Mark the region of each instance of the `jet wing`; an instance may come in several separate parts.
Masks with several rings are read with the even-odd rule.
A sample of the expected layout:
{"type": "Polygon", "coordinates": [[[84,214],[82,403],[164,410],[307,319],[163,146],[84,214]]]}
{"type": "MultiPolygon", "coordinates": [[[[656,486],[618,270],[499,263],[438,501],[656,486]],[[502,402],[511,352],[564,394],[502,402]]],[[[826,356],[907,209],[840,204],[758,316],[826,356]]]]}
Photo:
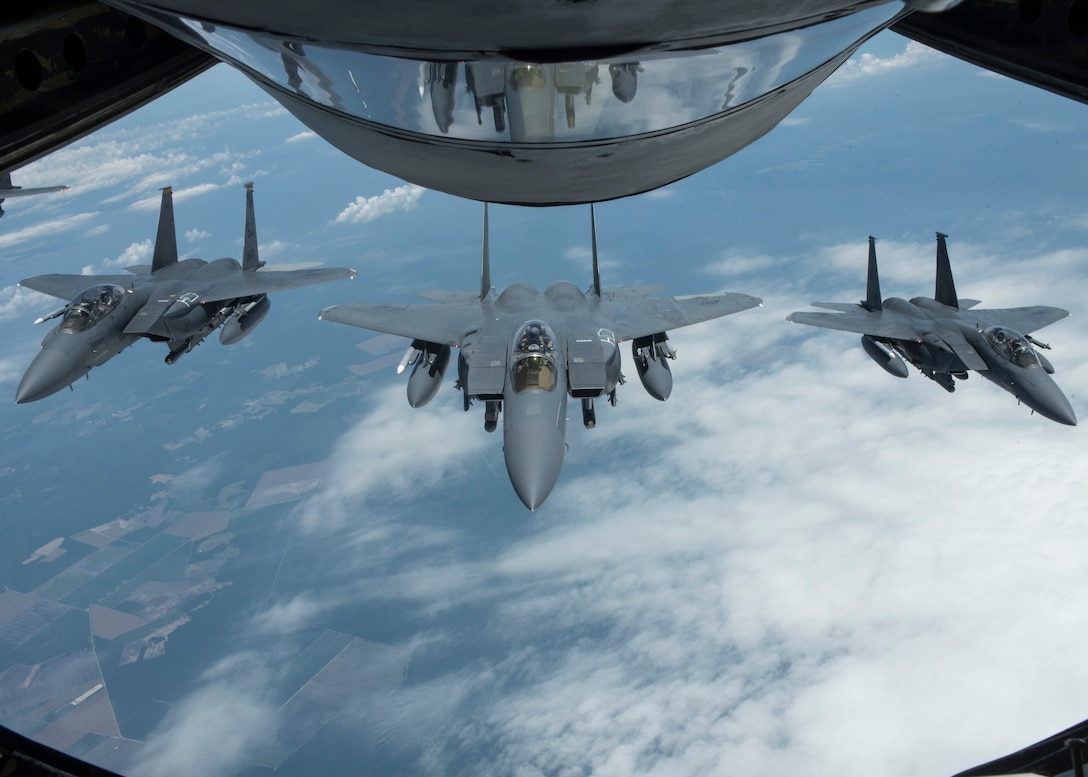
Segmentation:
{"type": "Polygon", "coordinates": [[[726,293],[657,298],[644,298],[627,302],[618,307],[613,323],[616,336],[622,340],[634,339],[714,319],[762,305],[762,300],[745,294],[724,292],[726,293]]]}
{"type": "Polygon", "coordinates": [[[481,322],[482,311],[478,300],[471,304],[423,304],[401,305],[375,304],[345,304],[328,307],[319,314],[320,319],[439,344],[458,345],[462,335],[481,322]]]}
{"type": "Polygon", "coordinates": [[[23,279],[18,283],[21,286],[68,301],[74,299],[90,287],[102,284],[113,284],[125,287],[131,287],[134,279],[132,275],[84,275],[50,274],[23,279]]]}
{"type": "Polygon", "coordinates": [[[66,190],[70,187],[64,185],[56,186],[29,188],[18,187],[4,188],[0,188],[0,200],[21,197],[30,196],[66,190]]]}
{"type": "Polygon", "coordinates": [[[212,281],[212,288],[201,298],[206,301],[219,301],[239,299],[327,282],[356,277],[356,271],[345,268],[314,268],[295,270],[266,270],[246,272],[212,281]]]}
{"type": "Polygon", "coordinates": [[[634,286],[610,288],[606,288],[601,291],[601,297],[604,299],[619,302],[647,296],[647,295],[663,291],[666,287],[662,285],[644,285],[642,286],[634,286]]]}
{"type": "Polygon", "coordinates": [[[786,317],[788,321],[812,326],[887,338],[908,340],[917,339],[918,333],[913,325],[917,323],[905,317],[889,315],[885,312],[869,311],[853,304],[852,310],[835,313],[811,312],[793,312],[786,317]]]}
{"type": "Polygon", "coordinates": [[[986,328],[992,326],[1000,326],[1007,327],[1023,334],[1028,334],[1058,321],[1070,315],[1068,311],[1060,308],[1045,306],[1032,306],[1019,308],[974,310],[964,316],[964,321],[972,323],[981,328],[986,328]]]}
{"type": "Polygon", "coordinates": [[[988,370],[987,364],[955,327],[924,319],[913,319],[884,311],[869,311],[855,305],[852,309],[838,313],[808,312],[793,312],[786,319],[796,323],[883,338],[902,340],[933,340],[941,343],[958,356],[968,369],[979,371],[988,370]]]}

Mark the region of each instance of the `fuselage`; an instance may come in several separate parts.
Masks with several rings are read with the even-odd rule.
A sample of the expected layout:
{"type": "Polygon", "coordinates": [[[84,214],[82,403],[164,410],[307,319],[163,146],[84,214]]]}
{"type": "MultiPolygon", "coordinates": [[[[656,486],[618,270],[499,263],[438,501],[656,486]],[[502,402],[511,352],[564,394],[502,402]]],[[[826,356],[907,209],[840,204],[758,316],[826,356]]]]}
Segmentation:
{"type": "MultiPolygon", "coordinates": [[[[619,350],[609,322],[600,309],[598,297],[586,294],[569,282],[555,282],[543,294],[524,282],[509,286],[497,297],[487,297],[482,303],[485,315],[482,325],[463,341],[462,353],[464,378],[472,387],[471,373],[475,348],[488,341],[501,340],[505,349],[505,375],[501,390],[505,460],[510,480],[520,499],[533,511],[544,501],[556,484],[564,460],[568,396],[598,396],[612,392],[621,378],[619,350]],[[583,368],[587,362],[598,367],[593,379],[583,379],[580,371],[573,374],[580,383],[572,384],[572,368],[583,368]]],[[[498,394],[479,392],[471,396],[494,401],[500,398],[498,394]]]]}
{"type": "Polygon", "coordinates": [[[908,301],[892,297],[883,303],[885,311],[903,313],[916,320],[917,339],[911,340],[884,339],[915,366],[950,391],[953,383],[952,375],[964,375],[970,368],[945,341],[956,336],[963,339],[986,364],[986,369],[975,369],[980,375],[1013,395],[1021,402],[1048,419],[1067,425],[1076,425],[1075,414],[1067,398],[1048,373],[1029,339],[1015,330],[998,326],[980,328],[974,324],[968,311],[947,306],[930,298],[919,297],[908,301]]]}
{"type": "Polygon", "coordinates": [[[41,349],[24,374],[16,393],[16,403],[25,403],[44,398],[70,385],[138,340],[142,337],[169,343],[172,352],[181,347],[190,348],[222,322],[222,311],[233,305],[234,301],[204,303],[201,297],[213,287],[216,280],[242,271],[236,260],[225,258],[208,263],[198,259],[183,260],[148,276],[134,276],[129,285],[109,284],[92,285],[69,303],[60,322],[42,341],[41,349]]]}
{"type": "Polygon", "coordinates": [[[116,285],[104,284],[89,288],[69,304],[60,323],[43,338],[41,349],[24,374],[16,393],[16,403],[32,402],[57,392],[85,375],[94,367],[104,363],[139,339],[140,335],[125,334],[123,330],[131,319],[147,302],[149,290],[125,288],[116,285]]]}

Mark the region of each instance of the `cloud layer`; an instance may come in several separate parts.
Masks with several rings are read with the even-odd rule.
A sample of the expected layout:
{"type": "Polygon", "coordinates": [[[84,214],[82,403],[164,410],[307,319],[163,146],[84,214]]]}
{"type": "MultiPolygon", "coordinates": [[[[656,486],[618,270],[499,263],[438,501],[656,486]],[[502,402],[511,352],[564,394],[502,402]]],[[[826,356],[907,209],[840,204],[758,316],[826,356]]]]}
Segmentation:
{"type": "Polygon", "coordinates": [[[386,189],[382,194],[369,197],[359,196],[342,211],[332,222],[337,224],[370,222],[382,216],[398,211],[407,211],[415,208],[426,189],[411,183],[391,189],[386,189]]]}

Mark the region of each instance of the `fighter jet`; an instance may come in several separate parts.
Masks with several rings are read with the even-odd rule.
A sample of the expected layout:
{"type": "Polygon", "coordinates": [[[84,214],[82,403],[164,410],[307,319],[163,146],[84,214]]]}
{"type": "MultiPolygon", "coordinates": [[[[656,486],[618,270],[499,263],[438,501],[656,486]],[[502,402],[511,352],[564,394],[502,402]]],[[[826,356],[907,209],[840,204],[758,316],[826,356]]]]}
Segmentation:
{"type": "Polygon", "coordinates": [[[241,264],[229,257],[209,262],[195,258],[178,261],[171,188],[163,189],[159,221],[151,266],[126,267],[130,275],[43,275],[22,280],[19,285],[72,302],[37,320],[36,325],[61,316],[61,323],[44,338],[41,349],[20,381],[16,394],[16,403],[34,402],[67,387],[141,338],[168,344],[167,364],[173,364],[221,325],[220,342],[232,345],[247,336],[271,309],[267,293],[352,277],[356,271],[344,268],[303,269],[287,271],[259,270],[265,263],[259,260],[251,183],[247,183],[243,259],[241,264]]]}
{"type": "MultiPolygon", "coordinates": [[[[0,205],[2,205],[5,199],[43,194],[67,190],[68,186],[64,185],[32,188],[26,188],[13,185],[10,172],[0,173],[0,205]]],[[[5,211],[0,206],[0,218],[4,215],[5,211]]]]}
{"type": "Polygon", "coordinates": [[[601,289],[595,223],[591,206],[592,284],[586,293],[570,282],[558,281],[541,293],[527,283],[516,283],[497,294],[490,284],[487,207],[485,203],[480,291],[430,291],[418,295],[441,304],[406,305],[348,304],[328,307],[319,318],[413,339],[397,372],[412,367],[407,389],[409,405],[420,408],[435,396],[450,360],[451,347],[459,347],[457,388],[461,389],[466,412],[475,398],[485,403],[485,431],[493,432],[503,412],[504,457],[511,482],[521,501],[532,511],[544,502],[557,481],[564,457],[568,396],[580,400],[584,426],[596,426],[594,399],[605,397],[615,406],[617,386],[623,383],[619,343],[630,339],[637,372],[646,390],[659,401],[669,398],[673,380],[667,361],[676,357],[665,330],[690,325],[762,305],[762,300],[743,294],[727,293],[657,298],[646,297],[664,287],[654,286],[601,289]]]}
{"type": "Polygon", "coordinates": [[[1063,424],[1076,425],[1076,418],[1067,398],[1050,377],[1055,368],[1035,347],[1049,350],[1050,346],[1032,338],[1031,333],[1070,315],[1067,310],[1046,306],[981,310],[972,309],[980,302],[957,297],[948,256],[945,234],[938,232],[935,298],[881,299],[874,238],[869,236],[869,261],[866,299],[859,303],[811,303],[836,313],[795,312],[786,317],[790,322],[860,333],[863,350],[887,372],[902,379],[908,376],[907,362],[949,392],[955,391],[955,379],[966,380],[972,370],[1014,395],[1022,403],[1047,418],[1063,424]]]}

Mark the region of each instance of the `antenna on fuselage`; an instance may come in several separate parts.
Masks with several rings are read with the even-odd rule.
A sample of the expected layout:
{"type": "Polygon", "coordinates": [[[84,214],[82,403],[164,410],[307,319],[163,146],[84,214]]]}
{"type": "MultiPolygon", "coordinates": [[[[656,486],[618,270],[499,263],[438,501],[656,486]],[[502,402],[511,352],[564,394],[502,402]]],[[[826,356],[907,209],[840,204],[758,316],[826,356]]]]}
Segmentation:
{"type": "Polygon", "coordinates": [[[878,311],[882,310],[882,302],[877,265],[876,250],[875,246],[876,240],[871,234],[868,239],[869,243],[868,271],[867,280],[867,292],[866,299],[862,306],[869,311],[878,311]]]}
{"type": "Polygon", "coordinates": [[[485,299],[491,290],[489,255],[489,233],[488,210],[488,203],[484,202],[483,230],[482,255],[481,283],[480,298],[485,299]]]}
{"type": "Polygon", "coordinates": [[[594,204],[590,202],[591,212],[591,231],[592,253],[592,293],[599,297],[601,296],[601,288],[599,266],[597,243],[595,220],[595,213],[594,204]]]}
{"type": "Polygon", "coordinates": [[[172,187],[163,187],[159,219],[152,260],[152,272],[155,272],[177,262],[178,257],[172,201],[172,187]]]}
{"type": "Polygon", "coordinates": [[[936,277],[935,300],[950,307],[959,308],[959,303],[950,266],[950,262],[947,250],[946,241],[947,235],[937,231],[937,260],[936,277]]]}
{"type": "Polygon", "coordinates": [[[244,233],[244,242],[242,267],[244,271],[257,270],[266,263],[259,260],[258,247],[255,222],[255,215],[253,197],[253,183],[249,182],[244,185],[246,190],[246,207],[244,233]]]}

